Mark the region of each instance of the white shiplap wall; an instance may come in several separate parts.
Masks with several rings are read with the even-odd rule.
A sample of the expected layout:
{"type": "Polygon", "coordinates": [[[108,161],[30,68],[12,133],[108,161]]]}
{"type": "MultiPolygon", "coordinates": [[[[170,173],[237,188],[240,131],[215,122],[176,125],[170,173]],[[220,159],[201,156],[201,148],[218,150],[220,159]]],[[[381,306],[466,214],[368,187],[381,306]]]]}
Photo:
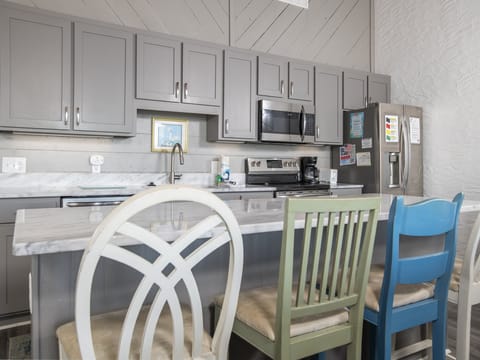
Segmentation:
{"type": "Polygon", "coordinates": [[[480,1],[462,0],[427,0],[423,1],[411,0],[377,0],[375,4],[375,72],[390,74],[392,78],[392,102],[415,104],[424,107],[424,185],[426,195],[450,196],[459,191],[465,191],[467,198],[480,199],[480,163],[478,159],[480,138],[478,107],[480,96],[480,73],[479,68],[480,48],[480,1]]]}
{"type": "MultiPolygon", "coordinates": [[[[366,70],[370,70],[370,0],[311,0],[309,9],[305,10],[274,0],[34,0],[12,0],[14,3],[136,28],[181,36],[302,59],[366,70]]],[[[69,137],[47,135],[25,135],[0,132],[0,156],[18,156],[27,157],[27,172],[78,172],[89,171],[88,157],[93,153],[105,156],[104,172],[161,172],[167,170],[167,154],[150,153],[150,120],[153,115],[190,119],[189,132],[190,149],[185,159],[184,171],[198,172],[210,172],[210,162],[222,154],[231,156],[232,172],[244,172],[243,161],[248,156],[319,156],[319,165],[327,168],[330,164],[330,147],[320,147],[210,143],[206,141],[206,118],[200,115],[192,115],[145,112],[138,115],[137,136],[129,139],[107,138],[69,137]]]]}

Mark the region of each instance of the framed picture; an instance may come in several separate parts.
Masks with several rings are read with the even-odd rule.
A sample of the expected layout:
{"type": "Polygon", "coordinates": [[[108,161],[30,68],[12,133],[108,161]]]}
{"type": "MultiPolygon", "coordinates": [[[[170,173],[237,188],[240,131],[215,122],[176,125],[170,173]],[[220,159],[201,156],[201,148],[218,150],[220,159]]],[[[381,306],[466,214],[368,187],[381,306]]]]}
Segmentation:
{"type": "Polygon", "coordinates": [[[152,120],[152,135],[151,152],[166,152],[170,151],[176,143],[180,143],[184,152],[188,151],[187,135],[188,129],[188,120],[182,120],[157,118],[153,117],[152,120]]]}

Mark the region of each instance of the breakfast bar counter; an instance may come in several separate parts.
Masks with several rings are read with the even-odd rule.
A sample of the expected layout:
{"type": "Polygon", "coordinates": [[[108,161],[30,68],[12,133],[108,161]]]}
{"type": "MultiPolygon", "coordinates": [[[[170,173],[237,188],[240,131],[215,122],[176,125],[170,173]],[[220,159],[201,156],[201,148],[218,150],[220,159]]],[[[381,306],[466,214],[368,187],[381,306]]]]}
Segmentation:
{"type": "MultiPolygon", "coordinates": [[[[58,354],[55,331],[58,326],[73,319],[76,276],[83,250],[97,226],[113,208],[104,206],[96,207],[18,210],[16,219],[12,253],[19,256],[31,256],[32,262],[31,274],[32,358],[57,358],[58,354]]],[[[283,214],[284,199],[246,199],[227,202],[237,218],[243,235],[245,258],[242,288],[275,284],[277,279],[283,214]]],[[[122,308],[128,303],[128,297],[134,289],[131,285],[138,281],[137,274],[133,275],[120,265],[106,261],[96,271],[102,273],[95,277],[94,286],[98,295],[92,299],[92,312],[97,313],[122,308]]],[[[198,205],[177,203],[153,207],[134,219],[135,223],[157,234],[166,241],[174,241],[180,232],[196,222],[202,210],[198,205]]],[[[223,253],[211,258],[204,264],[195,269],[199,286],[206,303],[221,291],[216,285],[227,273],[228,248],[223,248],[223,253]]],[[[373,262],[382,262],[385,255],[385,240],[386,221],[393,195],[368,194],[363,196],[381,196],[382,200],[373,262]]],[[[116,241],[121,245],[132,247],[133,251],[145,252],[149,250],[131,239],[118,237],[116,241]]],[[[461,213],[480,211],[480,201],[464,200],[461,213]]],[[[424,199],[420,197],[404,196],[406,204],[424,199]]],[[[299,229],[303,228],[303,220],[299,218],[295,225],[299,229]]]]}

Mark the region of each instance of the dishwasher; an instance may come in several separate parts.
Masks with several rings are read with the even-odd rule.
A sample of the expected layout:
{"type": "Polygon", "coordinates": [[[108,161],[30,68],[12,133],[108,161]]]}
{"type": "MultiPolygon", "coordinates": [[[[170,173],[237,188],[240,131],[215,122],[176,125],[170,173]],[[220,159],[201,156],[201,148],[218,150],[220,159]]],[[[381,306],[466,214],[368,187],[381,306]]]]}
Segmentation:
{"type": "Polygon", "coordinates": [[[61,199],[60,206],[63,208],[83,207],[106,206],[114,206],[118,205],[133,195],[107,195],[97,196],[93,195],[91,196],[76,196],[62,197],[61,199]]]}

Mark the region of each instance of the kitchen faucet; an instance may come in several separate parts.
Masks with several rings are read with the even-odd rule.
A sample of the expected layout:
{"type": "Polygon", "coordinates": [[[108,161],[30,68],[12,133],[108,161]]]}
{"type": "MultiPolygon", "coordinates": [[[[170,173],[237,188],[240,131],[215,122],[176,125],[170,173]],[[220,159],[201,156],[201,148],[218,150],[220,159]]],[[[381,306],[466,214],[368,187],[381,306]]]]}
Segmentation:
{"type": "Polygon", "coordinates": [[[169,180],[170,184],[174,184],[176,180],[180,179],[182,175],[183,174],[175,174],[174,167],[174,159],[175,149],[178,147],[180,165],[184,165],[184,158],[183,149],[180,143],[175,143],[171,151],[171,158],[170,169],[169,180]]]}

